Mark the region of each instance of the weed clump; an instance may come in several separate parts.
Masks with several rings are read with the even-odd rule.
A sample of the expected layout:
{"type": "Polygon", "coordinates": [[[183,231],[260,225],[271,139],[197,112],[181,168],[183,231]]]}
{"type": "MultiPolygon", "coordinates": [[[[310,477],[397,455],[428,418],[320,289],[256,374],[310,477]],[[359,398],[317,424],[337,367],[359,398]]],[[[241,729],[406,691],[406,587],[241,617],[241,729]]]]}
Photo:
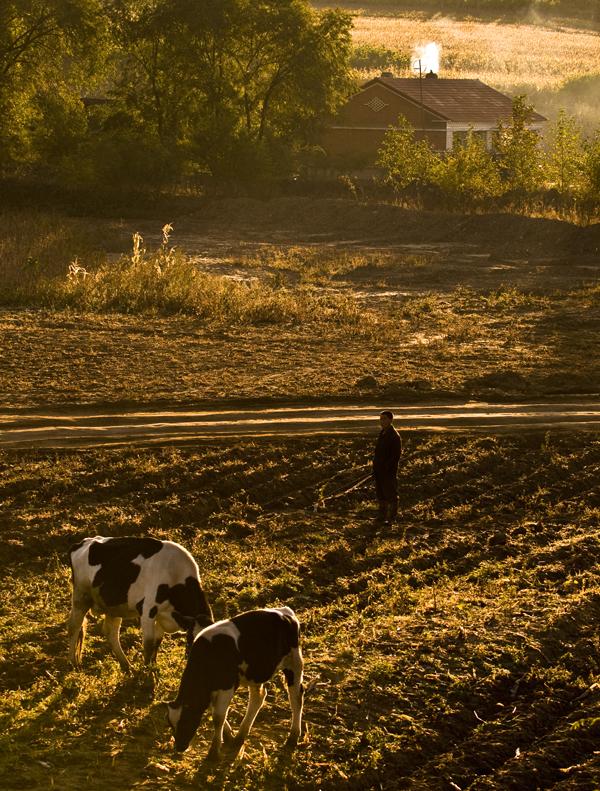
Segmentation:
{"type": "Polygon", "coordinates": [[[276,277],[270,282],[242,281],[201,271],[193,260],[168,243],[172,227],[164,225],[162,243],[156,251],[147,251],[140,233],[134,233],[132,251],[115,261],[104,261],[94,268],[87,268],[76,258],[69,264],[66,276],[47,275],[42,272],[30,272],[13,283],[13,288],[0,291],[0,299],[4,304],[80,310],[87,312],[115,312],[132,314],[191,315],[212,326],[279,324],[326,324],[370,331],[377,322],[376,317],[350,296],[334,293],[322,293],[303,282],[296,286],[283,286],[276,277]]]}

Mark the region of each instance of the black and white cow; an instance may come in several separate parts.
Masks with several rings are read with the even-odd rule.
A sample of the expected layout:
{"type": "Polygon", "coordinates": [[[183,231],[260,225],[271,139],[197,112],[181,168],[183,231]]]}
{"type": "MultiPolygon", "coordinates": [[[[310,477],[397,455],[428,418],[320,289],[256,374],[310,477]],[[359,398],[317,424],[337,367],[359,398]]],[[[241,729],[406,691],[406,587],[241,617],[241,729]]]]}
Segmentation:
{"type": "Polygon", "coordinates": [[[247,611],[228,620],[220,621],[202,630],[195,639],[181,681],[177,698],[168,705],[168,719],[174,733],[176,750],[185,751],[193,737],[207,708],[212,706],[214,733],[207,760],[219,759],[224,736],[234,753],[239,752],[266,697],[264,683],[271,679],[277,670],[282,670],[285,677],[292,714],[291,729],[285,746],[294,748],[300,736],[303,704],[303,662],[300,644],[300,625],[293,611],[288,607],[247,611]],[[235,739],[227,720],[227,712],[235,691],[240,684],[249,686],[249,699],[246,713],[235,739]]]}
{"type": "Polygon", "coordinates": [[[149,537],[97,537],[84,539],[70,549],[73,588],[68,630],[70,660],[76,667],[81,665],[88,610],[104,615],[104,632],[115,655],[124,671],[129,671],[129,663],[118,640],[122,618],[140,618],[145,658],[146,665],[154,662],[163,634],[183,630],[188,633],[188,647],[192,643],[194,636],[214,620],[211,610],[201,586],[198,567],[190,553],[178,544],[149,537]]]}

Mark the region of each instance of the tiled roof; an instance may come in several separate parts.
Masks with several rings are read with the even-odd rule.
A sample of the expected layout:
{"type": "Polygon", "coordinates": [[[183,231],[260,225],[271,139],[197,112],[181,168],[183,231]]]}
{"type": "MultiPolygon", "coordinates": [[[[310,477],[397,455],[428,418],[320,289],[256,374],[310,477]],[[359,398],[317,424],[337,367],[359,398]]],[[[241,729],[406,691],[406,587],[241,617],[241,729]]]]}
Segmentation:
{"type": "MultiPolygon", "coordinates": [[[[510,120],[512,113],[512,99],[478,80],[474,79],[414,78],[398,78],[381,76],[373,79],[366,83],[365,87],[378,82],[421,105],[421,96],[423,106],[449,121],[463,123],[496,123],[500,120],[505,121],[510,120]]],[[[529,120],[533,123],[547,121],[545,117],[534,111],[529,120]]]]}

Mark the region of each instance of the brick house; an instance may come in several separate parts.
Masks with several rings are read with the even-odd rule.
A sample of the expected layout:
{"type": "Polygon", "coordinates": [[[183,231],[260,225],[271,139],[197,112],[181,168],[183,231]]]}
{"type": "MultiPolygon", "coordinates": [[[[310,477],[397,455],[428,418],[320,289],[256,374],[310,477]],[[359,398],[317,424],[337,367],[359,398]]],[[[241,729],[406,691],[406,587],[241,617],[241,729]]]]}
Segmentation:
{"type": "MultiPolygon", "coordinates": [[[[351,96],[323,135],[321,143],[331,164],[338,162],[358,168],[372,166],[387,128],[396,124],[399,115],[404,115],[415,128],[415,139],[427,138],[436,151],[450,150],[457,140],[465,136],[470,128],[484,139],[488,148],[492,146],[493,132],[497,130],[499,121],[509,122],[512,112],[512,99],[476,79],[442,79],[431,73],[422,78],[397,78],[385,72],[380,76],[366,82],[358,93],[351,96]]],[[[530,128],[541,131],[547,119],[533,111],[530,121],[530,128]]]]}

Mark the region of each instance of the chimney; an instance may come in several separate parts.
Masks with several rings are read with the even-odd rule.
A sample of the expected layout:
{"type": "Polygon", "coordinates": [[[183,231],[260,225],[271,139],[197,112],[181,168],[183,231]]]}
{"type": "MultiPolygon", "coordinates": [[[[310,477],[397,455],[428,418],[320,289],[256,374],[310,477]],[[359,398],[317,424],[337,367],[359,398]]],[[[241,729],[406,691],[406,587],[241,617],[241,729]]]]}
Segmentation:
{"type": "Polygon", "coordinates": [[[433,79],[438,79],[438,74],[430,70],[425,76],[426,78],[433,79]]]}
{"type": "Polygon", "coordinates": [[[381,73],[381,77],[384,78],[393,78],[393,73],[389,71],[384,71],[381,73]]]}

